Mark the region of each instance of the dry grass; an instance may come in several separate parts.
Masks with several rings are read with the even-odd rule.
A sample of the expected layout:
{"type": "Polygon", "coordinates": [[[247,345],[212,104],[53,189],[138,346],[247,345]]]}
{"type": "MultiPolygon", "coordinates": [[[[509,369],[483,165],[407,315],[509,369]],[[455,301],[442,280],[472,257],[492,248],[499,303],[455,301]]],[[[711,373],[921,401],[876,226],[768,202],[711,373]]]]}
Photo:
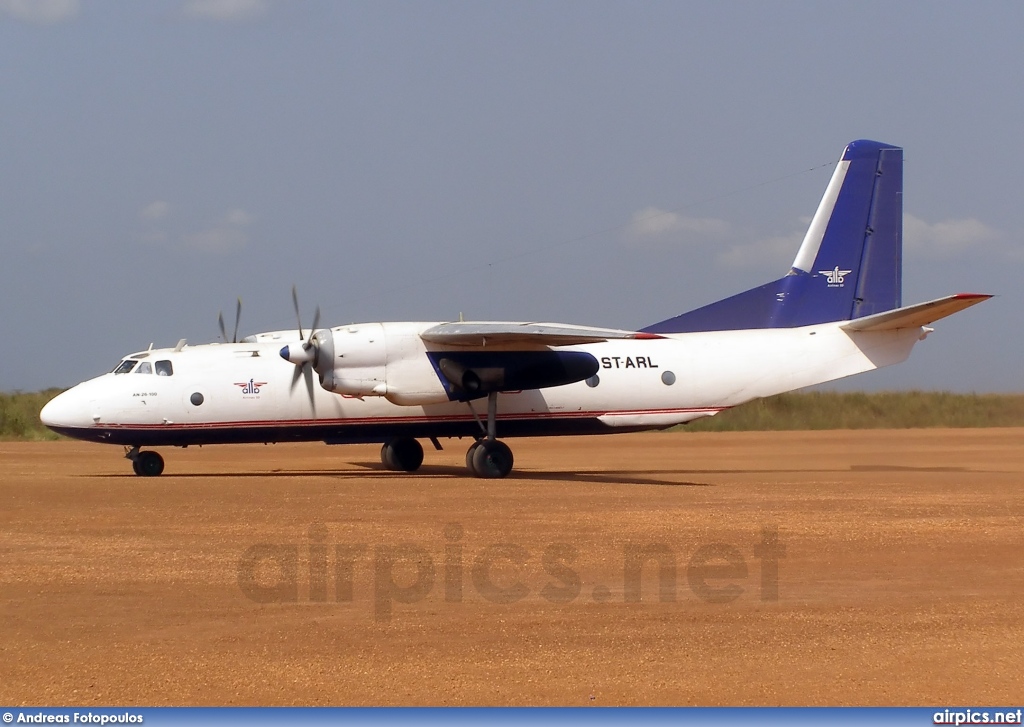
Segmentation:
{"type": "Polygon", "coordinates": [[[39,414],[44,405],[62,391],[62,389],[53,388],[38,392],[26,393],[21,392],[7,393],[0,393],[0,440],[22,440],[35,441],[60,439],[57,435],[42,425],[39,418],[39,414]]]}
{"type": "Polygon", "coordinates": [[[852,393],[822,392],[789,393],[751,402],[686,426],[694,431],[761,431],[786,430],[873,429],[1011,427],[1024,426],[1024,394],[958,394],[946,392],[909,391],[905,392],[852,393]]]}

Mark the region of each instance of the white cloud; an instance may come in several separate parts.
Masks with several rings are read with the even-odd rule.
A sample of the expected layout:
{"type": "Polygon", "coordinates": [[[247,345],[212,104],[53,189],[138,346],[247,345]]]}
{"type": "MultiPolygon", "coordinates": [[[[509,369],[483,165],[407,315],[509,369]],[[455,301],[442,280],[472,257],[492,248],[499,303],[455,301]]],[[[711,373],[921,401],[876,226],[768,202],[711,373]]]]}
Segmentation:
{"type": "Polygon", "coordinates": [[[810,219],[802,218],[798,221],[799,230],[790,233],[760,238],[753,230],[736,227],[723,219],[688,217],[675,212],[667,211],[651,206],[634,213],[626,230],[625,239],[630,243],[638,245],[701,244],[713,246],[716,251],[716,259],[719,264],[732,267],[743,266],[772,266],[780,268],[780,274],[796,253],[810,219]]]}
{"type": "Polygon", "coordinates": [[[728,222],[719,219],[687,217],[676,212],[667,211],[651,206],[634,213],[626,230],[626,239],[635,244],[666,243],[688,243],[713,239],[721,239],[729,234],[731,227],[728,222]]]}
{"type": "Polygon", "coordinates": [[[144,221],[146,229],[140,234],[139,240],[145,245],[164,245],[171,236],[164,227],[171,210],[169,202],[158,200],[145,205],[138,213],[139,218],[144,221]]]}
{"type": "Polygon", "coordinates": [[[223,222],[228,225],[237,226],[245,226],[251,223],[251,216],[243,210],[237,208],[228,211],[223,218],[223,222]]]}
{"type": "Polygon", "coordinates": [[[805,233],[801,231],[786,235],[779,235],[735,244],[719,254],[716,258],[720,264],[732,267],[762,266],[780,274],[785,273],[785,267],[795,256],[805,233]]]}
{"type": "Polygon", "coordinates": [[[165,201],[155,201],[145,206],[138,214],[143,220],[156,221],[164,218],[170,213],[170,205],[165,201]]]}
{"type": "Polygon", "coordinates": [[[254,19],[265,15],[269,9],[270,4],[269,0],[188,0],[184,6],[183,11],[186,16],[201,19],[221,21],[241,21],[254,19]]]}
{"type": "Polygon", "coordinates": [[[141,242],[147,245],[162,245],[167,242],[169,236],[166,231],[158,229],[153,229],[142,233],[139,238],[141,242]]]}
{"type": "Polygon", "coordinates": [[[251,223],[252,219],[250,215],[243,210],[237,208],[228,211],[215,223],[206,229],[193,234],[184,236],[182,240],[186,247],[202,252],[214,254],[225,254],[238,251],[248,245],[249,237],[245,228],[251,223]]]}
{"type": "Polygon", "coordinates": [[[904,243],[906,248],[928,257],[939,258],[948,258],[984,251],[989,253],[1000,252],[1013,255],[1014,251],[1004,244],[1002,233],[974,218],[952,219],[930,224],[914,215],[904,214],[904,243]]]}
{"type": "MultiPolygon", "coordinates": [[[[973,218],[953,219],[931,224],[910,214],[905,214],[903,225],[904,249],[924,257],[936,259],[946,259],[983,252],[990,255],[999,255],[1009,258],[1024,258],[1024,250],[1007,244],[1002,233],[973,218]]],[[[722,264],[732,266],[746,266],[767,264],[786,265],[796,253],[810,219],[802,218],[793,233],[760,238],[748,233],[749,241],[744,241],[745,231],[737,231],[736,242],[727,250],[718,255],[718,261],[722,264]]]]}
{"type": "MultiPolygon", "coordinates": [[[[678,213],[650,206],[634,213],[625,229],[624,240],[630,244],[647,247],[684,244],[713,246],[717,262],[722,266],[737,267],[758,266],[776,268],[783,272],[796,254],[811,219],[804,217],[797,219],[791,232],[764,236],[753,230],[735,226],[724,220],[713,218],[688,217],[678,213]]],[[[951,219],[933,223],[929,223],[911,214],[904,214],[903,231],[905,251],[927,258],[946,259],[982,254],[1014,260],[1024,260],[1024,246],[1009,242],[1003,233],[974,218],[951,219]]]]}
{"type": "Polygon", "coordinates": [[[77,16],[80,8],[78,0],[0,0],[0,11],[18,20],[39,24],[52,24],[70,20],[77,16]]]}

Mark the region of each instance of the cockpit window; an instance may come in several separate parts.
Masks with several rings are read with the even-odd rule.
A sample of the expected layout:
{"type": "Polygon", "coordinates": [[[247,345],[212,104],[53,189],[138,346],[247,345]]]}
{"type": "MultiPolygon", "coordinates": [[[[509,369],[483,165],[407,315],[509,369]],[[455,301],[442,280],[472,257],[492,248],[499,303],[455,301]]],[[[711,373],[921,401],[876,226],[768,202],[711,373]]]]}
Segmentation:
{"type": "Polygon", "coordinates": [[[152,366],[150,362],[142,362],[134,373],[138,374],[152,374],[152,366]]]}
{"type": "Polygon", "coordinates": [[[160,360],[155,362],[155,371],[158,376],[173,376],[173,370],[171,361],[167,360],[160,360]]]}
{"type": "Polygon", "coordinates": [[[132,360],[124,360],[116,367],[113,373],[118,374],[125,374],[130,372],[135,366],[139,362],[132,360]]]}

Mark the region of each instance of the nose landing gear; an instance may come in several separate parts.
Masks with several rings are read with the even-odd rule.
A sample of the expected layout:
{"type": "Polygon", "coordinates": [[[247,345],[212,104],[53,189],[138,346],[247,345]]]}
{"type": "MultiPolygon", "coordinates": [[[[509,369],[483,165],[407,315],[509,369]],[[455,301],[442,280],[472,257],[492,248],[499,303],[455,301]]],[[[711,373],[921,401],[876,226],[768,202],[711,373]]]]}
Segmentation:
{"type": "Polygon", "coordinates": [[[161,455],[154,451],[141,451],[137,445],[125,452],[125,457],[131,461],[134,473],[139,476],[144,476],[149,477],[161,475],[164,469],[164,461],[161,455]]]}

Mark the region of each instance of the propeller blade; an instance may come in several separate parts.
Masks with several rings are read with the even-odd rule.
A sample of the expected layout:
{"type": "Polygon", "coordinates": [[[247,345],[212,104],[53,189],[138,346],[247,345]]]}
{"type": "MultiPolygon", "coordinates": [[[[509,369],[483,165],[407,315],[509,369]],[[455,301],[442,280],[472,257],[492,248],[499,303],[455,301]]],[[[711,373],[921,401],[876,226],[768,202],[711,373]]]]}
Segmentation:
{"type": "Polygon", "coordinates": [[[310,332],[310,337],[311,339],[318,326],[320,318],[320,309],[319,304],[316,309],[314,318],[313,325],[310,332]]]}
{"type": "Polygon", "coordinates": [[[227,342],[226,330],[223,317],[222,312],[218,315],[218,322],[221,333],[222,339],[225,342],[227,342]]]}
{"type": "Polygon", "coordinates": [[[236,314],[234,330],[232,338],[233,343],[239,342],[237,338],[242,304],[241,298],[238,296],[237,301],[236,314]]]}
{"type": "Polygon", "coordinates": [[[303,368],[304,372],[304,376],[306,380],[307,390],[309,397],[312,410],[315,416],[316,410],[312,366],[308,365],[304,365],[303,368]]]}
{"type": "Polygon", "coordinates": [[[295,366],[293,375],[289,389],[290,394],[293,394],[300,379],[305,379],[306,387],[307,392],[314,415],[316,408],[312,366],[308,363],[304,363],[295,366]]]}
{"type": "Polygon", "coordinates": [[[292,294],[295,311],[298,323],[299,338],[301,340],[305,338],[301,323],[301,319],[296,286],[293,284],[292,294]]]}
{"type": "Polygon", "coordinates": [[[313,327],[310,330],[308,339],[304,341],[302,345],[303,349],[307,351],[313,346],[312,342],[315,336],[320,317],[320,309],[318,305],[314,317],[313,327]]]}

